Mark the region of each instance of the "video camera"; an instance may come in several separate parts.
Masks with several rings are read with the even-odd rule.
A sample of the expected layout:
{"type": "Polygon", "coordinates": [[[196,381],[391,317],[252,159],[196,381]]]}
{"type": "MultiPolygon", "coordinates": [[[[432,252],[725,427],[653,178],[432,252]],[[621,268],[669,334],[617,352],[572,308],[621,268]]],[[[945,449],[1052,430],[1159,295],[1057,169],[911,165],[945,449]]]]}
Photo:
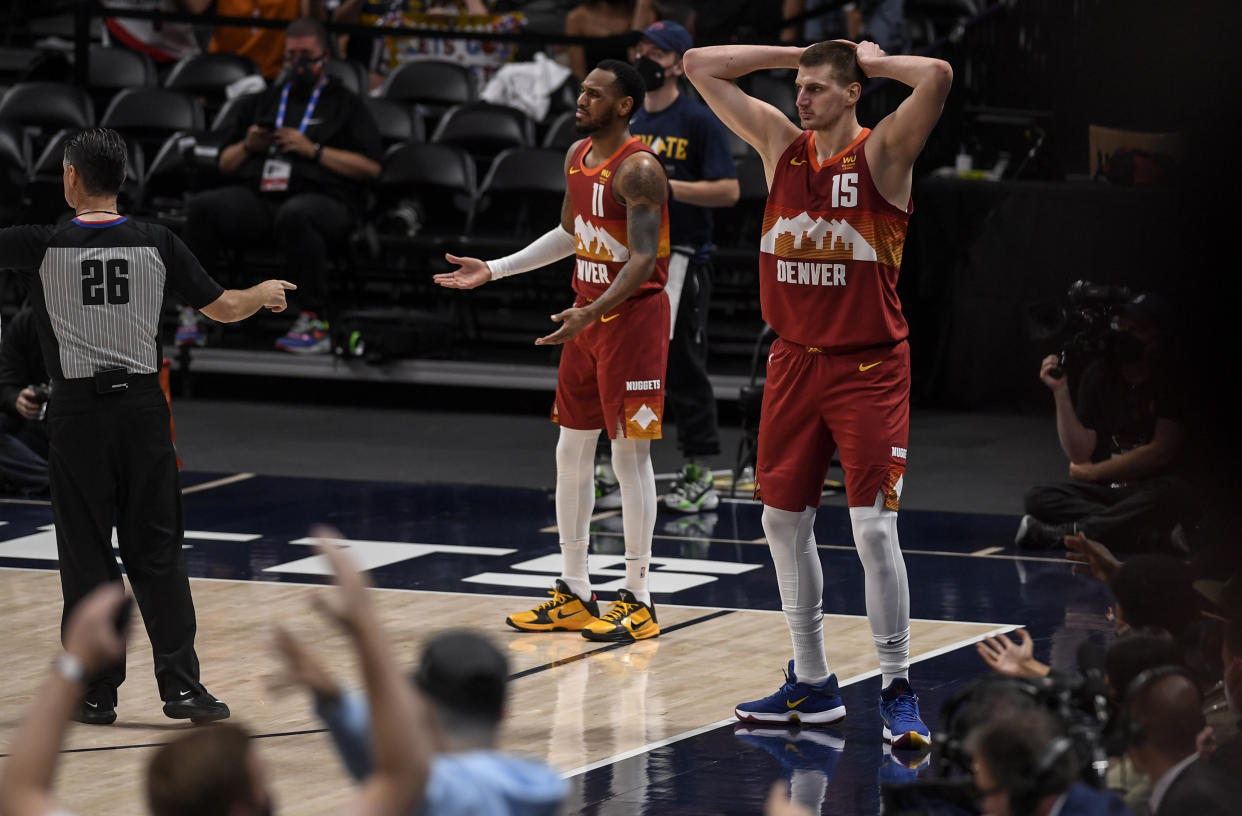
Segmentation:
{"type": "Polygon", "coordinates": [[[1037,326],[1032,331],[1032,340],[1043,340],[1053,337],[1061,338],[1060,359],[1059,366],[1050,373],[1059,378],[1069,371],[1079,374],[1088,363],[1108,353],[1116,339],[1116,320],[1134,295],[1127,286],[1097,284],[1083,279],[1072,283],[1065,296],[1065,304],[1059,307],[1050,320],[1037,321],[1037,326]]]}
{"type": "Polygon", "coordinates": [[[1108,764],[1104,738],[1115,718],[1106,696],[1102,673],[1088,671],[1083,674],[1035,680],[1018,679],[992,675],[980,679],[946,701],[940,712],[941,729],[935,736],[928,770],[916,781],[903,784],[886,784],[881,787],[882,812],[889,816],[978,816],[980,793],[974,784],[972,762],[967,742],[972,732],[1003,709],[1019,710],[1037,708],[1047,711],[1061,723],[1063,733],[1071,743],[1068,752],[1080,780],[1094,787],[1101,786],[1108,764]]]}

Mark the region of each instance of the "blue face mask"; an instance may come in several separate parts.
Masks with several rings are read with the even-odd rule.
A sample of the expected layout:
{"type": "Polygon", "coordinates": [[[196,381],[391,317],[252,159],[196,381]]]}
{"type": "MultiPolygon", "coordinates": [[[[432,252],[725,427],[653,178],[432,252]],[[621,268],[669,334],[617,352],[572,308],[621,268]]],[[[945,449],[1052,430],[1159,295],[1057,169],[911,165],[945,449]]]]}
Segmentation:
{"type": "Polygon", "coordinates": [[[647,91],[654,91],[663,86],[665,77],[663,68],[656,61],[644,56],[638,58],[633,64],[635,69],[643,80],[647,91]]]}

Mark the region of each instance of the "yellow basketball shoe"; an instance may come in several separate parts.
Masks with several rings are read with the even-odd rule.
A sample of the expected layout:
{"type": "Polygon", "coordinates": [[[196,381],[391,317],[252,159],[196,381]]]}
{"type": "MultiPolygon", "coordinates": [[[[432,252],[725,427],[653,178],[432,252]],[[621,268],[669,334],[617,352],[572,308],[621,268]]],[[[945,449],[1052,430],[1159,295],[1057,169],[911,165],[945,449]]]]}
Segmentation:
{"type": "Polygon", "coordinates": [[[510,615],[506,619],[506,623],[512,627],[521,631],[574,631],[583,630],[587,625],[599,622],[599,608],[594,595],[588,600],[584,601],[572,592],[563,580],[557,579],[551,592],[552,598],[531,610],[510,615]]]}
{"type": "Polygon", "coordinates": [[[590,640],[627,643],[658,636],[660,631],[654,607],[638,601],[631,591],[623,588],[619,590],[618,597],[605,615],[582,629],[582,636],[590,640]]]}

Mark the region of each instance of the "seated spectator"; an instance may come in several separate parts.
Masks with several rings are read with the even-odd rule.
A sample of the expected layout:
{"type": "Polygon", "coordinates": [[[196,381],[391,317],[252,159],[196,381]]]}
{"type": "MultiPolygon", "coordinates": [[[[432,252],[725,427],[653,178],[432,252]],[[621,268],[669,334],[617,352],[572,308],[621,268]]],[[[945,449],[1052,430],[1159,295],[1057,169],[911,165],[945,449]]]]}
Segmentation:
{"type": "MultiPolygon", "coordinates": [[[[320,553],[332,566],[339,588],[322,603],[338,621],[356,648],[367,696],[374,711],[374,771],[367,776],[347,812],[361,815],[403,813],[412,809],[425,781],[427,708],[401,678],[360,575],[343,549],[322,540],[333,531],[320,530],[320,553]]],[[[124,655],[126,631],[116,624],[129,601],[120,582],[101,586],[85,597],[69,616],[63,631],[64,652],[54,661],[51,674],[36,695],[14,739],[0,781],[0,812],[8,816],[67,816],[52,796],[51,785],[70,715],[84,695],[84,679],[117,662],[124,655]]],[[[147,809],[154,816],[261,816],[272,812],[272,802],[257,745],[242,728],[231,725],[212,725],[191,730],[159,748],[146,770],[147,809]]]]}
{"type": "MultiPolygon", "coordinates": [[[[545,765],[496,750],[498,733],[504,713],[508,670],[507,660],[491,641],[468,630],[444,632],[426,644],[411,684],[430,704],[434,714],[423,734],[429,744],[443,747],[430,761],[424,791],[415,812],[434,816],[441,813],[536,816],[557,813],[568,789],[564,781],[545,765]]],[[[366,695],[342,691],[310,649],[287,631],[279,630],[276,643],[287,660],[293,679],[313,693],[317,712],[325,722],[348,772],[359,780],[369,774],[373,761],[370,747],[371,711],[366,695]]]]}
{"type": "MultiPolygon", "coordinates": [[[[808,13],[819,11],[818,15],[806,19],[801,25],[801,41],[816,42],[842,36],[852,41],[871,40],[889,54],[905,53],[910,46],[906,27],[905,0],[862,0],[845,4],[845,8],[838,14],[841,3],[824,0],[782,0],[784,19],[789,19],[808,13]]],[[[787,41],[799,40],[797,27],[782,28],[781,39],[787,41]]]]}
{"type": "Polygon", "coordinates": [[[1129,686],[1124,704],[1126,713],[1133,723],[1128,734],[1126,755],[1133,765],[1153,781],[1149,804],[1151,816],[1225,816],[1236,813],[1240,794],[1235,781],[1198,754],[1198,740],[1205,725],[1199,688],[1181,669],[1160,667],[1139,675],[1129,686]]]}
{"type": "MultiPolygon", "coordinates": [[[[157,65],[167,65],[188,56],[200,53],[201,49],[193,25],[169,21],[129,18],[103,18],[109,39],[122,47],[149,55],[157,65]]],[[[106,9],[121,11],[137,10],[142,11],[182,12],[201,13],[210,4],[197,0],[100,0],[106,9]]]]}
{"type": "MultiPolygon", "coordinates": [[[[411,37],[389,36],[374,39],[355,36],[349,37],[342,52],[370,68],[372,88],[378,88],[391,70],[404,62],[420,59],[434,59],[460,63],[471,70],[476,88],[481,88],[501,67],[512,59],[517,51],[516,43],[449,37],[411,37]]],[[[516,33],[523,29],[526,20],[521,13],[492,11],[494,0],[402,0],[386,4],[377,4],[361,0],[345,0],[334,14],[333,21],[340,23],[360,23],[379,27],[394,26],[467,32],[516,33]]]]}
{"type": "MultiPolygon", "coordinates": [[[[275,28],[217,26],[207,49],[213,53],[231,53],[247,57],[255,62],[264,78],[269,81],[276,79],[286,63],[287,50],[285,46],[286,31],[275,28]]],[[[297,18],[319,17],[322,4],[311,0],[266,0],[259,2],[252,0],[215,0],[215,13],[221,16],[256,17],[274,20],[293,20],[297,18]]],[[[195,13],[203,13],[211,7],[213,0],[185,0],[188,9],[195,13]]]]}
{"type": "Polygon", "coordinates": [[[1087,367],[1074,397],[1057,355],[1050,355],[1041,362],[1040,379],[1054,393],[1058,438],[1070,461],[1068,482],[1034,487],[1025,495],[1025,512],[1015,538],[1016,546],[1035,549],[1061,548],[1064,536],[1078,531],[1118,552],[1166,548],[1172,529],[1190,513],[1189,488],[1175,468],[1184,435],[1184,413],[1165,366],[1164,307],[1151,295],[1137,295],[1123,310],[1107,354],[1087,367]]]}
{"type": "MultiPolygon", "coordinates": [[[[303,18],[290,24],[285,42],[289,81],[241,101],[216,135],[225,143],[218,156],[219,171],[238,183],[192,196],[188,201],[184,241],[210,271],[222,248],[272,247],[279,251],[290,274],[298,279],[300,315],[289,333],[277,341],[277,347],[290,352],[323,353],[330,352],[328,274],[330,250],[341,245],[362,214],[367,184],[380,174],[381,143],[377,128],[362,99],[332,79],[324,78],[328,36],[317,20],[303,18]]],[[[201,342],[201,336],[179,331],[179,342],[201,342]]]]}
{"type": "Polygon", "coordinates": [[[590,66],[594,66],[604,59],[617,59],[629,62],[628,48],[631,31],[641,31],[660,18],[652,0],[587,0],[569,11],[565,21],[565,34],[569,36],[594,37],[597,41],[587,46],[569,46],[570,69],[578,79],[585,78],[590,66]]]}
{"type": "Polygon", "coordinates": [[[973,731],[967,741],[967,750],[971,754],[975,785],[979,793],[981,809],[991,816],[1088,816],[1120,816],[1129,812],[1112,791],[1091,788],[1077,779],[1084,759],[1078,756],[1073,742],[1063,734],[1062,727],[1052,715],[1042,709],[1032,709],[991,718],[973,731]]]}
{"type": "Polygon", "coordinates": [[[45,494],[49,488],[48,473],[48,434],[44,417],[49,396],[48,379],[34,322],[32,308],[26,307],[17,313],[5,326],[0,339],[0,493],[45,494]]]}

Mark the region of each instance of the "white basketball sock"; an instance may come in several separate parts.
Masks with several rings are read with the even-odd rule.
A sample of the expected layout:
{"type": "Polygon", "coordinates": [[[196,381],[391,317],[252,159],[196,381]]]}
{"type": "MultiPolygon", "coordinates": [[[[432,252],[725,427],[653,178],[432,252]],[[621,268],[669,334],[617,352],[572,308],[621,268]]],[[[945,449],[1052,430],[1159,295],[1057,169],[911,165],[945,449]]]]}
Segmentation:
{"type": "Polygon", "coordinates": [[[763,506],[762,522],[774,563],[782,605],[793,644],[795,673],[798,681],[815,685],[823,682],[830,674],[824,648],[822,607],[823,579],[822,568],[814,538],[813,530],[816,508],[810,507],[799,513],[763,506]]]}
{"type": "Polygon", "coordinates": [[[872,507],[850,507],[850,514],[855,544],[864,568],[866,608],[880,664],[883,686],[887,687],[895,677],[908,678],[909,656],[909,585],[897,533],[897,512],[884,509],[882,495],[872,507]]]}
{"type": "Polygon", "coordinates": [[[625,542],[626,587],[643,603],[651,605],[648,576],[656,512],[656,490],[654,472],[650,456],[650,440],[624,438],[612,440],[612,463],[621,491],[623,525],[625,542]]]}
{"type": "Polygon", "coordinates": [[[599,430],[584,431],[561,427],[556,450],[557,473],[556,512],[563,562],[561,577],[573,592],[584,600],[590,600],[591,588],[588,565],[589,525],[594,503],[594,449],[599,430]]]}

